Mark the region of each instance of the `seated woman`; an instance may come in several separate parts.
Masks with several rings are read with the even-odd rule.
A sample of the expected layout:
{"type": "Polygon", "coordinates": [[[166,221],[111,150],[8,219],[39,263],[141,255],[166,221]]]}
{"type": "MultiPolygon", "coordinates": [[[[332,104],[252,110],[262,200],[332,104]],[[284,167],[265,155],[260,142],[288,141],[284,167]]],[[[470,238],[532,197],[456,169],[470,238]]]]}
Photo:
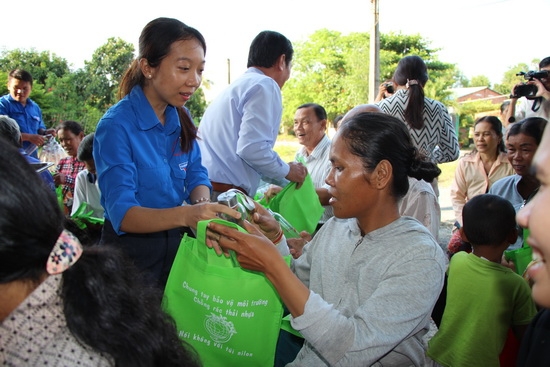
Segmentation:
{"type": "MultiPolygon", "coordinates": [[[[507,136],[506,146],[508,158],[516,174],[501,179],[494,183],[488,192],[505,198],[511,202],[517,212],[539,191],[540,183],[531,168],[532,160],[541,141],[544,130],[547,123],[546,119],[539,117],[528,117],[510,126],[507,136]]],[[[508,250],[516,249],[522,246],[523,240],[523,231],[520,231],[517,242],[510,246],[508,250]]]]}
{"type": "Polygon", "coordinates": [[[83,248],[76,237],[62,227],[65,219],[54,194],[45,187],[22,155],[6,141],[0,140],[0,217],[0,365],[17,366],[148,366],[199,366],[196,355],[179,340],[173,323],[161,309],[158,300],[160,296],[154,289],[142,288],[137,271],[118,250],[107,246],[96,246],[83,248]]]}
{"type": "Polygon", "coordinates": [[[79,122],[68,120],[61,123],[57,130],[57,136],[61,145],[67,154],[67,157],[61,158],[56,167],[56,172],[53,177],[56,187],[62,186],[62,191],[65,214],[68,215],[71,213],[72,209],[74,193],[76,178],[79,172],[85,168],[85,164],[77,159],[77,154],[78,148],[84,136],[84,130],[79,122]]]}
{"type": "MultiPolygon", "coordinates": [[[[420,158],[405,126],[400,120],[382,113],[361,113],[349,119],[338,131],[332,143],[330,154],[331,170],[326,180],[335,217],[328,220],[289,268],[271,241],[246,221],[245,228],[250,233],[240,233],[223,225],[210,223],[209,228],[222,236],[216,242],[208,241],[218,252],[234,250],[242,267],[264,273],[278,291],[290,313],[292,326],[303,335],[305,342],[290,366],[361,366],[380,365],[403,366],[424,366],[425,352],[423,337],[429,329],[430,314],[442,288],[446,264],[445,255],[428,230],[415,219],[399,216],[398,201],[408,191],[408,176],[417,177],[421,171],[437,169],[435,165],[420,158]]],[[[273,226],[279,225],[273,220],[273,226]]]]}

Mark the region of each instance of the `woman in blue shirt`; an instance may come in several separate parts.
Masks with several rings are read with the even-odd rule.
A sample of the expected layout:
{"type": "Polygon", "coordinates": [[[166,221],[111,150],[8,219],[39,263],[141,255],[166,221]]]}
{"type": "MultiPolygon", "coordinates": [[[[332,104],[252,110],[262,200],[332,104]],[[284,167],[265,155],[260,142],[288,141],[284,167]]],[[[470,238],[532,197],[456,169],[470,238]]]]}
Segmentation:
{"type": "Polygon", "coordinates": [[[101,244],[112,244],[123,247],[134,260],[140,269],[149,271],[151,282],[164,286],[179,244],[183,227],[196,227],[198,220],[214,218],[220,212],[239,217],[238,213],[220,204],[208,204],[211,187],[206,170],[201,163],[201,155],[196,140],[196,129],[187,109],[183,107],[200,85],[204,66],[206,45],[203,36],[196,30],[175,19],[167,18],[157,18],[145,26],[139,40],[139,55],[126,72],[121,82],[119,94],[122,99],[107,111],[98,124],[95,136],[93,155],[96,165],[101,196],[101,203],[105,210],[105,223],[101,240],[101,244]]]}

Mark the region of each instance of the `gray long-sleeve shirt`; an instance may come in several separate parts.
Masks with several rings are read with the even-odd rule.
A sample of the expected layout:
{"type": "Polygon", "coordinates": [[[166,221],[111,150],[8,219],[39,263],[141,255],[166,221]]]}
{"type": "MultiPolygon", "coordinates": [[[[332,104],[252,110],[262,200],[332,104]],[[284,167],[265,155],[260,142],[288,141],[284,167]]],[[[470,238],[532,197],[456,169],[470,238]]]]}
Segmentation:
{"type": "Polygon", "coordinates": [[[308,286],[311,292],[303,314],[291,320],[292,326],[301,332],[306,341],[296,360],[288,366],[423,366],[425,358],[425,346],[421,338],[428,329],[431,312],[441,290],[447,263],[444,253],[424,226],[413,218],[403,217],[362,237],[355,219],[330,219],[304,249],[303,255],[293,263],[293,268],[298,277],[308,286]]]}

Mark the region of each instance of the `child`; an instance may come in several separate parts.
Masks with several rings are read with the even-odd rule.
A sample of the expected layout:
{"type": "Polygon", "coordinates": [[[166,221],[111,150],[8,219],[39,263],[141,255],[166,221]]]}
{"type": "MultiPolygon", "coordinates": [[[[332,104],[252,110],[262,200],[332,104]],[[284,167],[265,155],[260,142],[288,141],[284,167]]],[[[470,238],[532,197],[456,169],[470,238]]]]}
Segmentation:
{"type": "Polygon", "coordinates": [[[472,253],[458,252],[452,257],[447,271],[448,279],[446,306],[439,330],[429,342],[428,356],[440,365],[457,367],[464,366],[499,366],[499,357],[506,340],[508,329],[512,328],[516,336],[520,341],[527,326],[536,313],[535,305],[531,298],[530,289],[526,281],[511,269],[501,265],[501,261],[504,250],[517,239],[517,231],[514,208],[508,200],[492,194],[483,194],[474,197],[467,202],[463,209],[463,227],[459,228],[463,239],[472,245],[472,253]]]}
{"type": "Polygon", "coordinates": [[[100,218],[103,218],[104,210],[100,202],[100,192],[97,184],[96,169],[92,153],[93,151],[94,132],[84,137],[77,150],[77,159],[85,164],[85,168],[76,175],[75,185],[74,200],[71,215],[74,215],[81,203],[85,202],[93,212],[92,216],[100,218]]]}
{"type": "MultiPolygon", "coordinates": [[[[86,212],[92,211],[91,216],[102,219],[104,216],[104,210],[100,201],[100,192],[97,180],[95,164],[93,157],[93,148],[94,132],[83,138],[77,150],[77,157],[78,161],[83,162],[86,168],[79,172],[76,177],[72,210],[71,216],[75,215],[82,203],[86,203],[86,212]]],[[[98,224],[90,223],[86,223],[89,234],[92,238],[99,240],[101,232],[102,226],[98,224]]]]}

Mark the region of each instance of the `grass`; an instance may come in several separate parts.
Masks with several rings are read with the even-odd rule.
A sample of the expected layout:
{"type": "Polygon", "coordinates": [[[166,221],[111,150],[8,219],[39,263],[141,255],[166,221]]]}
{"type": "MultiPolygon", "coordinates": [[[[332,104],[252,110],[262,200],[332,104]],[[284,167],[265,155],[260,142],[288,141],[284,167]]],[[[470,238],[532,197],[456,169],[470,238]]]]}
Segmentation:
{"type": "MultiPolygon", "coordinates": [[[[300,146],[297,140],[294,136],[285,134],[281,134],[277,139],[274,149],[280,156],[283,161],[288,162],[293,161],[296,153],[300,146]]],[[[440,164],[438,165],[442,172],[441,173],[438,180],[439,187],[449,187],[453,181],[455,170],[458,160],[457,161],[446,163],[440,164]]],[[[463,152],[461,152],[462,157],[463,152]]]]}

